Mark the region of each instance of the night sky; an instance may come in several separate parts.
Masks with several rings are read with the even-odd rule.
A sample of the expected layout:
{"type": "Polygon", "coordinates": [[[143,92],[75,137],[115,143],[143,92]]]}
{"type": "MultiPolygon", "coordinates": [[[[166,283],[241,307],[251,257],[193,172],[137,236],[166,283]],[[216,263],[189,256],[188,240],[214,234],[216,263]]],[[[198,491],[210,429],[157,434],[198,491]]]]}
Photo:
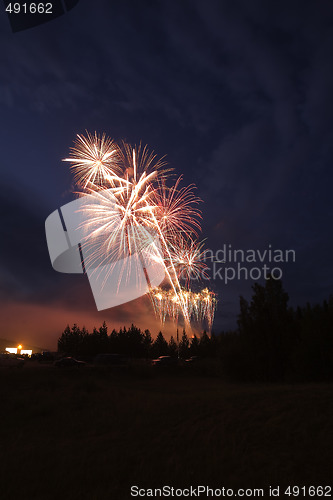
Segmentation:
{"type": "MultiPolygon", "coordinates": [[[[196,193],[203,201],[202,239],[214,252],[226,245],[236,249],[295,249],[297,261],[279,265],[283,270],[283,282],[292,306],[320,302],[333,292],[332,246],[333,70],[333,6],[332,1],[186,1],[80,1],[77,6],[59,18],[31,29],[13,33],[3,7],[0,16],[0,52],[1,184],[0,337],[53,349],[67,323],[99,327],[105,319],[110,328],[131,324],[150,329],[154,337],[160,329],[148,299],[143,298],[113,309],[97,312],[87,279],[81,275],[59,274],[52,269],[46,243],[44,226],[46,217],[56,209],[74,199],[72,180],[68,165],[60,160],[67,157],[76,135],[85,131],[105,133],[116,140],[126,139],[132,144],[144,142],[161,157],[166,155],[169,166],[184,177],[183,185],[196,183],[196,193]]],[[[250,299],[254,281],[242,279],[225,284],[218,276],[210,285],[220,298],[213,329],[215,333],[235,327],[241,294],[250,299]]],[[[169,326],[165,329],[166,337],[176,328],[169,326]]]]}

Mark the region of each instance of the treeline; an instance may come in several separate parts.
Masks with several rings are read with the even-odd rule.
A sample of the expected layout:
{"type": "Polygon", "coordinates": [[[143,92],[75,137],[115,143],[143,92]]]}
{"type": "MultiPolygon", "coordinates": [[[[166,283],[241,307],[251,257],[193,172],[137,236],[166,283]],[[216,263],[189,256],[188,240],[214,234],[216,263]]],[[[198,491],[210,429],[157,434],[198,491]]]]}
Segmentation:
{"type": "Polygon", "coordinates": [[[115,353],[132,358],[152,358],[164,355],[175,356],[185,359],[191,356],[209,357],[214,356],[216,352],[217,339],[213,334],[210,338],[205,331],[200,338],[195,335],[189,338],[184,330],[180,335],[179,341],[172,336],[168,342],[160,331],[154,341],[149,330],[142,331],[132,324],[130,328],[123,327],[118,331],[114,329],[108,335],[108,328],[105,321],[99,329],[94,328],[91,334],[83,327],[81,330],[75,323],[72,328],[67,326],[58,341],[58,351],[81,357],[88,359],[100,353],[115,353]]]}
{"type": "Polygon", "coordinates": [[[333,296],[318,305],[293,308],[288,307],[289,296],[283,289],[281,281],[270,279],[262,286],[256,283],[253,287],[253,296],[250,303],[240,296],[240,313],[238,317],[238,331],[223,336],[220,353],[220,358],[226,374],[233,380],[244,380],[267,382],[300,381],[327,381],[333,379],[333,296]]]}
{"type": "Polygon", "coordinates": [[[292,381],[327,381],[333,379],[333,296],[319,305],[292,308],[288,307],[288,295],[283,289],[281,281],[268,278],[264,286],[257,284],[253,286],[253,297],[249,304],[244,298],[240,296],[240,312],[238,318],[238,327],[235,331],[208,336],[205,331],[200,337],[195,336],[188,337],[184,329],[180,336],[178,343],[173,336],[168,342],[160,331],[155,341],[148,330],[142,331],[133,325],[129,329],[112,330],[109,335],[106,323],[89,333],[85,328],[81,329],[75,324],[71,329],[68,325],[58,341],[58,351],[87,359],[99,353],[118,353],[127,357],[138,358],[151,358],[163,355],[179,356],[182,360],[194,355],[212,360],[212,369],[230,380],[241,381],[275,382],[292,381]]]}

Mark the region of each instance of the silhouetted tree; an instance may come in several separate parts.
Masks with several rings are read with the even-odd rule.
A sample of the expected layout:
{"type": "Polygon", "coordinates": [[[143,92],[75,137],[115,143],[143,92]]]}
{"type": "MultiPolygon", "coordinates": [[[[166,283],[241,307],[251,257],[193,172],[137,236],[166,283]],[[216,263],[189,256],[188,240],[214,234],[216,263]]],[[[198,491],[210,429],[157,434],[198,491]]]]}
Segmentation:
{"type": "Polygon", "coordinates": [[[217,337],[214,332],[212,332],[210,337],[209,348],[209,357],[216,357],[218,356],[219,346],[219,341],[217,337]]]}
{"type": "Polygon", "coordinates": [[[164,355],[168,355],[168,344],[163,335],[161,331],[160,331],[152,346],[153,355],[156,357],[164,355]]]}
{"type": "Polygon", "coordinates": [[[199,343],[200,355],[203,357],[208,357],[210,353],[210,339],[206,332],[207,331],[204,331],[200,339],[199,343]]]}
{"type": "Polygon", "coordinates": [[[303,308],[298,307],[294,313],[294,323],[293,327],[296,333],[297,341],[292,360],[292,370],[297,380],[316,381],[333,379],[333,333],[332,329],[333,321],[333,295],[329,299],[324,301],[322,305],[319,304],[312,306],[308,304],[303,308]]]}
{"type": "Polygon", "coordinates": [[[142,340],[144,356],[147,358],[150,357],[153,341],[150,331],[147,328],[144,332],[142,340]]]}
{"type": "Polygon", "coordinates": [[[125,351],[127,356],[134,357],[140,357],[144,355],[144,349],[143,342],[144,336],[139,328],[135,327],[133,323],[126,333],[126,346],[125,351]]]}
{"type": "Polygon", "coordinates": [[[191,356],[198,356],[200,353],[200,349],[199,340],[197,336],[195,335],[193,335],[191,339],[190,348],[189,352],[191,356]]]}
{"type": "Polygon", "coordinates": [[[109,340],[108,337],[108,329],[105,321],[104,321],[102,326],[99,329],[99,342],[102,352],[107,351],[108,347],[109,340]]]}
{"type": "Polygon", "coordinates": [[[76,356],[81,353],[82,345],[82,333],[76,323],[72,326],[71,330],[68,324],[58,341],[58,350],[61,352],[65,352],[70,354],[76,356]]]}
{"type": "Polygon", "coordinates": [[[109,337],[109,344],[108,351],[111,353],[119,353],[119,333],[114,329],[113,329],[109,337]]]}
{"type": "Polygon", "coordinates": [[[286,372],[292,342],[288,339],[290,332],[290,324],[291,316],[287,306],[288,302],[288,295],[283,289],[281,281],[268,278],[264,286],[256,283],[252,288],[254,292],[250,305],[243,297],[240,297],[240,314],[238,318],[239,331],[243,346],[246,350],[248,355],[244,362],[247,366],[249,376],[255,379],[271,381],[279,380],[283,379],[286,372]]]}
{"type": "Polygon", "coordinates": [[[58,340],[58,351],[61,352],[66,352],[66,348],[68,345],[71,332],[69,325],[67,325],[58,340]]]}
{"type": "Polygon", "coordinates": [[[188,357],[189,353],[189,345],[190,343],[185,330],[184,328],[183,331],[182,337],[179,343],[179,357],[183,359],[185,359],[188,357]]]}
{"type": "Polygon", "coordinates": [[[178,355],[178,347],[176,342],[173,337],[172,335],[171,337],[168,345],[169,351],[169,355],[175,357],[178,355]]]}

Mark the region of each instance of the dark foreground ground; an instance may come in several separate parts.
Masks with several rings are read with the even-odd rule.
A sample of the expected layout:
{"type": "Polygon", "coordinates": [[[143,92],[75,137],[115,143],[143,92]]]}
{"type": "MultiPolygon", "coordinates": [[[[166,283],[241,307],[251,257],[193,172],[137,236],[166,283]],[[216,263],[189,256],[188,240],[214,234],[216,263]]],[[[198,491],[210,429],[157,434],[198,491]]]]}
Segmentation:
{"type": "Polygon", "coordinates": [[[229,385],[217,378],[209,378],[182,371],[173,374],[153,372],[149,369],[126,372],[98,370],[91,368],[63,370],[47,366],[29,366],[22,369],[0,369],[0,461],[0,500],[49,499],[79,500],[130,499],[130,485],[138,485],[143,488],[169,486],[182,487],[205,485],[221,488],[266,488],[270,485],[284,487],[291,485],[328,485],[332,476],[333,418],[333,384],[268,386],[260,385],[229,385]]]}

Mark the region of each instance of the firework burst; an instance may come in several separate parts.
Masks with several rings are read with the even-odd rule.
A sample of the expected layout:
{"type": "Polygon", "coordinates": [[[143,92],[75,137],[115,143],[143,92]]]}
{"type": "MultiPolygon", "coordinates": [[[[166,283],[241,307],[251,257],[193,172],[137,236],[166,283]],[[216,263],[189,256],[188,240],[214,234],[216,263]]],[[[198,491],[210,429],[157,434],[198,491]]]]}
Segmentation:
{"type": "MultiPolygon", "coordinates": [[[[178,235],[174,239],[170,244],[170,249],[171,261],[172,261],[178,277],[181,282],[185,282],[187,287],[189,287],[191,281],[198,281],[201,279],[209,279],[206,270],[207,268],[204,260],[205,258],[205,253],[203,250],[204,242],[198,242],[189,236],[186,240],[184,236],[178,235]]],[[[169,263],[168,259],[166,259],[166,265],[170,264],[169,263]]]]}
{"type": "Polygon", "coordinates": [[[201,213],[198,206],[200,199],[194,195],[194,186],[181,187],[182,176],[171,187],[167,185],[170,169],[165,169],[165,162],[149,152],[146,146],[132,147],[124,141],[119,145],[104,135],[100,136],[96,134],[85,136],[78,135],[70,157],[63,160],[71,163],[74,179],[80,194],[90,194],[89,199],[82,209],[85,213],[83,228],[86,236],[82,244],[87,247],[89,257],[85,262],[86,267],[97,270],[99,266],[108,263],[112,274],[112,264],[129,256],[136,256],[135,263],[145,269],[147,258],[163,265],[166,278],[165,288],[152,288],[148,280],[149,295],[156,314],[164,322],[167,316],[176,321],[181,317],[190,328],[191,321],[206,322],[210,330],[216,306],[216,296],[206,288],[196,293],[190,287],[192,279],[198,282],[201,277],[207,279],[205,271],[203,244],[196,241],[200,228],[201,213]]]}
{"type": "Polygon", "coordinates": [[[193,233],[196,235],[201,229],[200,223],[201,213],[197,205],[201,202],[200,198],[196,197],[193,191],[196,187],[192,185],[184,187],[180,187],[182,175],[176,181],[174,185],[170,187],[167,186],[165,181],[160,182],[157,190],[155,190],[156,212],[156,218],[166,238],[172,242],[180,233],[193,233]]]}
{"type": "Polygon", "coordinates": [[[87,188],[102,188],[117,180],[121,180],[118,175],[121,171],[120,167],[118,146],[111,139],[107,138],[104,133],[101,137],[95,132],[94,136],[88,133],[86,137],[78,134],[75,142],[75,146],[71,149],[71,156],[63,160],[64,161],[72,163],[71,168],[74,175],[74,180],[77,186],[84,190],[87,188]]]}

